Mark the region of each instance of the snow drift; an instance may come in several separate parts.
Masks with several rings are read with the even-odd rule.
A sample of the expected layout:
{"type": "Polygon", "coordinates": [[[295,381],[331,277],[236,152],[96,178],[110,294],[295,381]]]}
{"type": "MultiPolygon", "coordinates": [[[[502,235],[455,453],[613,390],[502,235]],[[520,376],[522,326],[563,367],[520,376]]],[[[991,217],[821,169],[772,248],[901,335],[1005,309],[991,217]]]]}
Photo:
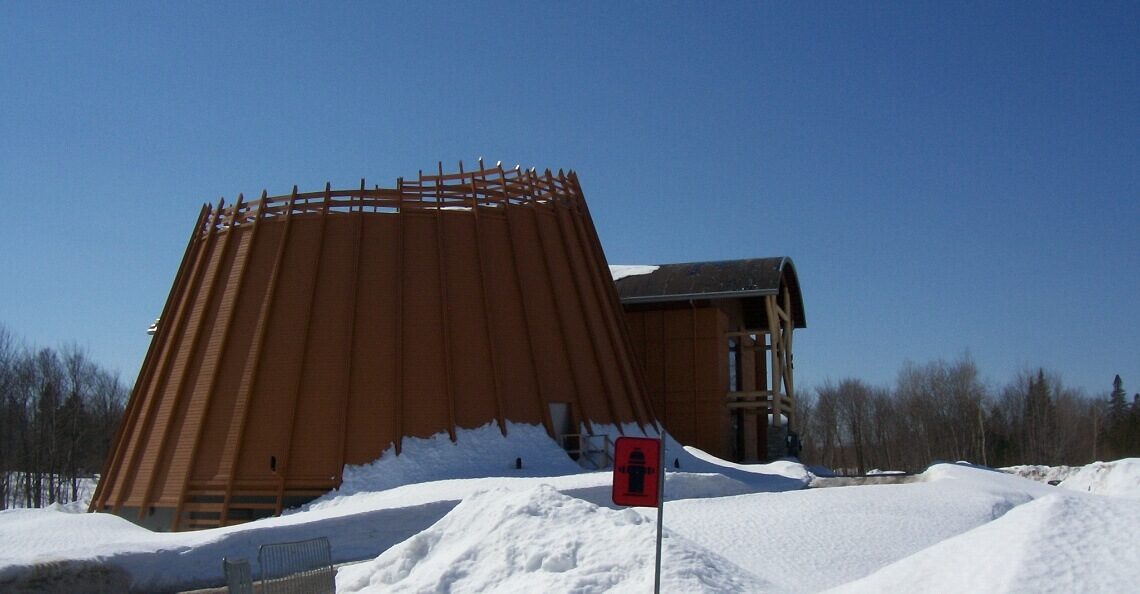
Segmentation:
{"type": "MultiPolygon", "coordinates": [[[[380,555],[376,560],[341,569],[337,579],[338,592],[482,592],[491,591],[591,593],[613,591],[649,591],[653,587],[656,527],[652,520],[632,509],[615,511],[567,496],[544,484],[524,492],[493,490],[477,493],[460,503],[451,513],[430,528],[380,555]]],[[[772,589],[762,579],[682,537],[671,535],[663,542],[663,584],[671,592],[754,592],[772,589]]]]}

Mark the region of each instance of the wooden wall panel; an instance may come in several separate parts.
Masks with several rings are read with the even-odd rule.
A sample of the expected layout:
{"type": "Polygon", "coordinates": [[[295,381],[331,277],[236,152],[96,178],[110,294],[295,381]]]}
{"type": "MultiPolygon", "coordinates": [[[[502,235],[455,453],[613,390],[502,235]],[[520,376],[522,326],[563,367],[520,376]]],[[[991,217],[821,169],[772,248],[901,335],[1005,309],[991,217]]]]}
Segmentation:
{"type": "Polygon", "coordinates": [[[288,458],[289,477],[293,479],[332,479],[341,473],[340,447],[342,442],[341,403],[345,396],[348,384],[348,337],[352,329],[355,299],[354,286],[355,271],[351,265],[357,244],[358,222],[356,217],[342,214],[327,219],[316,269],[315,291],[304,350],[304,359],[299,391],[302,396],[297,401],[288,458]]]}
{"type": "Polygon", "coordinates": [[[185,457],[177,464],[173,464],[175,446],[179,443],[189,399],[187,393],[192,387],[201,364],[201,345],[203,332],[211,329],[213,312],[210,308],[217,274],[222,265],[219,247],[216,243],[204,253],[199,280],[200,291],[199,298],[188,304],[188,312],[185,319],[187,339],[179,342],[174,353],[168,384],[168,397],[161,401],[139,468],[139,475],[147,478],[138,482],[143,488],[140,503],[152,501],[158,504],[177,505],[178,497],[173,489],[167,489],[167,483],[177,486],[188,471],[185,457]]]}
{"type": "Polygon", "coordinates": [[[274,282],[273,274],[286,231],[285,225],[278,221],[261,224],[257,232],[258,238],[249,256],[242,293],[239,298],[236,315],[234,345],[225,359],[221,378],[215,388],[223,394],[233,392],[234,404],[232,414],[226,417],[220,410],[207,425],[211,432],[202,441],[213,440],[222,445],[217,468],[210,468],[208,456],[195,470],[195,477],[206,481],[211,474],[225,481],[231,481],[244,443],[244,433],[249,421],[254,386],[258,379],[258,363],[264,347],[264,338],[274,282]]]}
{"type": "Polygon", "coordinates": [[[536,221],[542,249],[547,259],[548,282],[554,296],[553,305],[557,317],[561,318],[561,329],[565,344],[559,348],[568,355],[575,383],[575,390],[578,397],[579,415],[596,422],[613,423],[613,415],[605,402],[606,388],[602,381],[596,353],[596,349],[585,323],[586,316],[570,262],[553,209],[536,210],[536,221]],[[582,394],[595,394],[602,397],[583,399],[582,394]]]}
{"type": "Polygon", "coordinates": [[[223,296],[226,311],[221,314],[228,324],[228,332],[219,332],[218,336],[222,341],[213,354],[216,377],[206,377],[196,385],[194,397],[208,405],[196,430],[202,436],[208,427],[212,435],[223,437],[212,439],[197,439],[190,481],[225,481],[228,476],[228,465],[223,470],[223,453],[228,444],[232,444],[229,437],[238,408],[238,392],[243,366],[255,332],[261,292],[267,280],[269,270],[256,268],[259,261],[251,225],[229,229],[234,245],[234,262],[230,267],[223,296]]]}
{"type": "Polygon", "coordinates": [[[516,264],[516,259],[505,209],[486,209],[480,213],[479,230],[482,240],[482,266],[487,279],[490,315],[495,324],[494,339],[505,417],[515,422],[542,424],[549,412],[545,410],[545,398],[539,387],[535,365],[535,354],[532,348],[516,264]]]}
{"type": "Polygon", "coordinates": [[[445,277],[447,302],[444,307],[451,345],[449,352],[452,377],[451,388],[454,394],[456,427],[475,428],[499,417],[496,393],[495,361],[492,356],[492,329],[488,323],[487,306],[485,302],[479,248],[475,225],[475,214],[470,211],[445,211],[440,217],[445,252],[443,260],[447,273],[445,277]]]}
{"type": "Polygon", "coordinates": [[[321,219],[315,215],[294,216],[287,237],[283,237],[285,248],[273,300],[269,305],[266,333],[256,372],[258,379],[253,391],[238,462],[237,475],[254,480],[278,480],[287,466],[289,451],[288,441],[292,424],[293,402],[297,398],[311,303],[312,278],[316,268],[321,229],[321,219]]]}
{"type": "Polygon", "coordinates": [[[731,417],[727,409],[728,373],[728,348],[725,336],[729,318],[715,307],[682,307],[672,308],[632,309],[624,314],[633,344],[633,352],[638,354],[650,400],[669,433],[682,443],[698,447],[715,455],[730,459],[735,455],[731,417]]]}
{"type": "Polygon", "coordinates": [[[363,464],[374,460],[398,439],[396,398],[398,394],[396,366],[399,335],[396,330],[396,317],[400,312],[395,278],[399,271],[398,217],[365,217],[361,245],[358,285],[359,299],[352,356],[352,387],[349,393],[346,417],[345,462],[351,464],[363,464]]]}
{"type": "Polygon", "coordinates": [[[426,213],[406,213],[404,217],[404,267],[407,272],[403,277],[404,291],[402,308],[404,320],[402,337],[403,387],[406,406],[403,407],[403,430],[405,435],[425,438],[448,428],[450,411],[447,377],[448,369],[442,346],[444,331],[440,313],[443,306],[440,281],[438,245],[436,235],[436,218],[426,213]]]}
{"type": "Polygon", "coordinates": [[[532,206],[520,206],[508,209],[509,228],[517,248],[515,252],[518,269],[518,279],[522,287],[526,322],[534,355],[540,389],[547,402],[577,402],[577,377],[571,366],[559,312],[545,261],[544,248],[540,240],[532,206]]]}
{"type": "Polygon", "coordinates": [[[560,226],[559,234],[562,238],[567,259],[567,268],[572,278],[581,308],[582,318],[577,322],[585,332],[585,342],[575,349],[591,353],[596,372],[596,379],[601,385],[603,399],[592,399],[593,404],[606,404],[605,414],[609,416],[611,424],[618,420],[639,418],[633,409],[634,403],[629,399],[619,396],[629,391],[623,371],[621,357],[633,355],[615,343],[620,334],[610,328],[607,317],[609,293],[605,291],[601,283],[613,283],[607,268],[603,279],[597,279],[595,270],[588,259],[577,256],[588,252],[589,247],[583,244],[568,207],[556,205],[557,220],[560,226]]]}

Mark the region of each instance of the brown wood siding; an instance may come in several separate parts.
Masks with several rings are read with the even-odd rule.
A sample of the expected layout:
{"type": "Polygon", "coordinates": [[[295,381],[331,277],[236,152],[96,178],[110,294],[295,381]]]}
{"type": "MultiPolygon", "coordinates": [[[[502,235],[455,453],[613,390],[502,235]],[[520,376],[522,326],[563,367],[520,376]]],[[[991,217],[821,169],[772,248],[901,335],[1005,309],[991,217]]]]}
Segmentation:
{"type": "Polygon", "coordinates": [[[396,440],[398,432],[396,399],[399,393],[396,387],[397,338],[395,314],[399,312],[397,285],[394,281],[399,270],[396,259],[399,219],[395,217],[365,217],[358,283],[360,293],[352,355],[353,375],[346,416],[345,460],[347,464],[363,464],[375,459],[396,440]]]}
{"type": "Polygon", "coordinates": [[[352,333],[354,296],[352,289],[354,273],[353,267],[345,264],[353,263],[358,223],[354,214],[328,217],[316,269],[315,289],[304,353],[304,362],[299,391],[302,397],[298,398],[288,456],[288,473],[291,478],[331,480],[340,474],[340,449],[342,440],[341,401],[344,397],[348,380],[347,367],[348,355],[345,337],[352,333]]]}
{"type": "Polygon", "coordinates": [[[440,216],[446,251],[443,261],[446,268],[446,294],[448,299],[444,306],[451,344],[450,352],[451,388],[454,394],[455,410],[455,426],[465,428],[476,428],[500,417],[495,397],[496,389],[494,361],[491,355],[493,332],[489,325],[484,300],[474,213],[470,211],[445,211],[440,216]]]}
{"type": "Polygon", "coordinates": [[[672,309],[661,308],[629,311],[625,314],[634,352],[639,357],[650,401],[661,417],[667,431],[679,441],[728,459],[732,459],[731,418],[728,413],[725,397],[728,389],[728,353],[724,334],[728,321],[724,313],[713,307],[686,307],[672,309]]]}
{"type": "Polygon", "coordinates": [[[494,337],[496,352],[496,363],[499,367],[505,418],[512,419],[543,419],[549,414],[538,381],[535,360],[537,356],[531,344],[519,274],[516,263],[517,258],[512,244],[506,211],[524,207],[511,206],[506,209],[486,210],[480,214],[480,231],[482,235],[483,265],[487,279],[490,317],[496,322],[494,337]]]}

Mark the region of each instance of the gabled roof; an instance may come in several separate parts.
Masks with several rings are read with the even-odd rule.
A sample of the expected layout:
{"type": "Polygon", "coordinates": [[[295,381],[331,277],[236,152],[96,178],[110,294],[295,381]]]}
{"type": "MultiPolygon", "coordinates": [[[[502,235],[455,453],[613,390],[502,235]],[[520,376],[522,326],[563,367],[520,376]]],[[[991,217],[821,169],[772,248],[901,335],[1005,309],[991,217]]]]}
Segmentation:
{"type": "Polygon", "coordinates": [[[807,327],[798,280],[792,260],[786,257],[773,257],[739,260],[665,264],[646,274],[631,274],[614,281],[623,304],[659,303],[716,299],[749,299],[779,294],[782,279],[787,279],[796,327],[807,327]]]}

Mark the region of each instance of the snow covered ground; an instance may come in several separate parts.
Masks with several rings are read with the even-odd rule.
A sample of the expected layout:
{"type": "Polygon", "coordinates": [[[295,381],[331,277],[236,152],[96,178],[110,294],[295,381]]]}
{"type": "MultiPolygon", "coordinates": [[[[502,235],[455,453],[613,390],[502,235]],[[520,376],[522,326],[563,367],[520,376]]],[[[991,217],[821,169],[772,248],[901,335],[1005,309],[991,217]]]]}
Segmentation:
{"type": "MultiPolygon", "coordinates": [[[[505,439],[495,425],[457,433],[458,444],[445,437],[406,441],[400,457],[387,454],[373,464],[346,469],[343,488],[281,517],[225,528],[180,534],[151,533],[113,515],[82,513],[82,505],[0,512],[0,591],[19,589],[49,591],[75,586],[171,591],[221,585],[223,556],[256,559],[258,545],[328,535],[338,568],[338,592],[651,592],[657,510],[616,508],[610,501],[611,473],[582,471],[536,426],[510,425],[505,439]]],[[[662,590],[668,592],[871,592],[897,591],[1012,592],[1133,592],[1140,578],[1140,458],[1073,469],[1059,486],[969,465],[936,465],[906,484],[805,489],[812,476],[799,464],[737,465],[669,441],[666,449],[667,467],[662,590]]]]}

